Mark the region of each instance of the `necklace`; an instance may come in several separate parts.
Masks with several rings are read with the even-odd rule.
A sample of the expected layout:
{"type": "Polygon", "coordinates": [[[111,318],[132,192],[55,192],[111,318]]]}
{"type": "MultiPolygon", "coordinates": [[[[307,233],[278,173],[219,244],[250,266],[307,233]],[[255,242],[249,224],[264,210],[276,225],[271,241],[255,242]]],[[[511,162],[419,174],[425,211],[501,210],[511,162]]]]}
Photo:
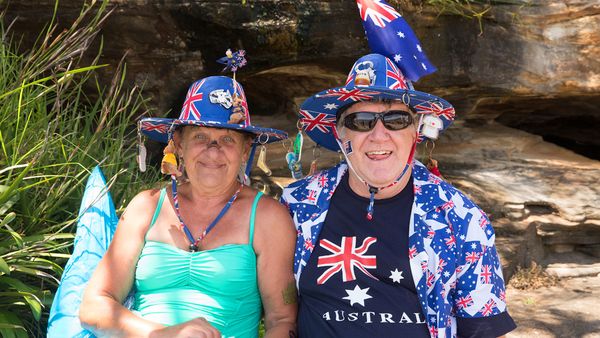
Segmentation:
{"type": "Polygon", "coordinates": [[[174,175],[172,175],[172,190],[173,198],[176,214],[185,233],[190,243],[189,248],[190,252],[198,252],[199,244],[214,227],[218,222],[225,214],[231,206],[238,196],[243,187],[241,183],[238,189],[225,205],[217,216],[206,228],[200,235],[197,239],[194,239],[192,234],[189,228],[187,227],[182,218],[179,209],[179,205],[177,193],[177,186],[176,179],[174,175]]]}

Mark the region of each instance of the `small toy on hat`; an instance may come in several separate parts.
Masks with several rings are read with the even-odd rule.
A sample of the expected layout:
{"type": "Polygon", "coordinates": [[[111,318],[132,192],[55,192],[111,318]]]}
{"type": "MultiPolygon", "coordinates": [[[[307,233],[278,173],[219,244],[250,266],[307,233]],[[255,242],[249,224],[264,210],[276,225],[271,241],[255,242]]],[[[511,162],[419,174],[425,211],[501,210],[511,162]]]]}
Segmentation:
{"type": "Polygon", "coordinates": [[[178,177],[182,176],[182,172],[178,169],[178,165],[177,160],[175,153],[175,146],[173,140],[171,139],[166,146],[163,151],[163,158],[161,162],[161,173],[163,174],[174,175],[178,177]]]}

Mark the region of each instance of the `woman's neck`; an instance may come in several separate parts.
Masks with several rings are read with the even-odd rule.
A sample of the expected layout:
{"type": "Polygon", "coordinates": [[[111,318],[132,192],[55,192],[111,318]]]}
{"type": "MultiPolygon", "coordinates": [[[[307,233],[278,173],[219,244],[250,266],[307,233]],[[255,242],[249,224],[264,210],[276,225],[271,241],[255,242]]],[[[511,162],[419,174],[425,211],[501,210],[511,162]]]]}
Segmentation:
{"type": "Polygon", "coordinates": [[[196,185],[191,182],[186,183],[178,187],[179,194],[191,201],[202,201],[202,205],[208,206],[222,204],[228,201],[240,187],[241,184],[236,179],[228,184],[216,187],[207,187],[199,185],[196,185]]]}

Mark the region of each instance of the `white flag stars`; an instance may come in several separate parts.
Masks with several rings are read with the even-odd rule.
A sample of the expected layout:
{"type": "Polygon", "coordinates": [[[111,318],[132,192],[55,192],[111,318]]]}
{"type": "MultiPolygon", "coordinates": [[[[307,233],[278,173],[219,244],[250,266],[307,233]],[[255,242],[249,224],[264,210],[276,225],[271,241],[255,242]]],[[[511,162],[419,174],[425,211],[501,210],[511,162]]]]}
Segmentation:
{"type": "Polygon", "coordinates": [[[373,297],[367,294],[367,293],[370,288],[368,287],[364,289],[361,289],[357,284],[353,290],[345,290],[349,296],[343,297],[343,299],[347,299],[350,301],[350,305],[352,306],[356,303],[361,304],[359,305],[365,306],[364,301],[367,299],[369,299],[373,297]]]}
{"type": "Polygon", "coordinates": [[[395,62],[400,62],[402,60],[402,56],[399,54],[395,54],[394,59],[395,62]]]}
{"type": "Polygon", "coordinates": [[[403,32],[399,31],[398,30],[397,34],[400,38],[404,38],[405,36],[403,32]]]}
{"type": "Polygon", "coordinates": [[[337,109],[338,107],[339,106],[334,103],[328,103],[324,105],[324,109],[333,110],[337,109]]]}
{"type": "Polygon", "coordinates": [[[397,267],[394,271],[391,271],[391,275],[388,277],[391,278],[393,282],[401,283],[401,280],[405,278],[402,275],[403,271],[398,271],[397,267]]]}

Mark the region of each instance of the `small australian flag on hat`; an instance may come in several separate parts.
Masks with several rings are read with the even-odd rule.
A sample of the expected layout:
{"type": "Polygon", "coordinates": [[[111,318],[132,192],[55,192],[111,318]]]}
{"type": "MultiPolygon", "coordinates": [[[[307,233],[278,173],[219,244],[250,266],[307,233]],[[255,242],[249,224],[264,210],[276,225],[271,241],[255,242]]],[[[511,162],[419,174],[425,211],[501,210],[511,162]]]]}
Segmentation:
{"type": "Polygon", "coordinates": [[[422,48],[418,39],[408,24],[397,11],[384,0],[357,0],[357,3],[370,48],[372,52],[382,54],[395,61],[405,76],[412,81],[416,82],[421,77],[435,72],[436,68],[429,61],[422,48]]]}

